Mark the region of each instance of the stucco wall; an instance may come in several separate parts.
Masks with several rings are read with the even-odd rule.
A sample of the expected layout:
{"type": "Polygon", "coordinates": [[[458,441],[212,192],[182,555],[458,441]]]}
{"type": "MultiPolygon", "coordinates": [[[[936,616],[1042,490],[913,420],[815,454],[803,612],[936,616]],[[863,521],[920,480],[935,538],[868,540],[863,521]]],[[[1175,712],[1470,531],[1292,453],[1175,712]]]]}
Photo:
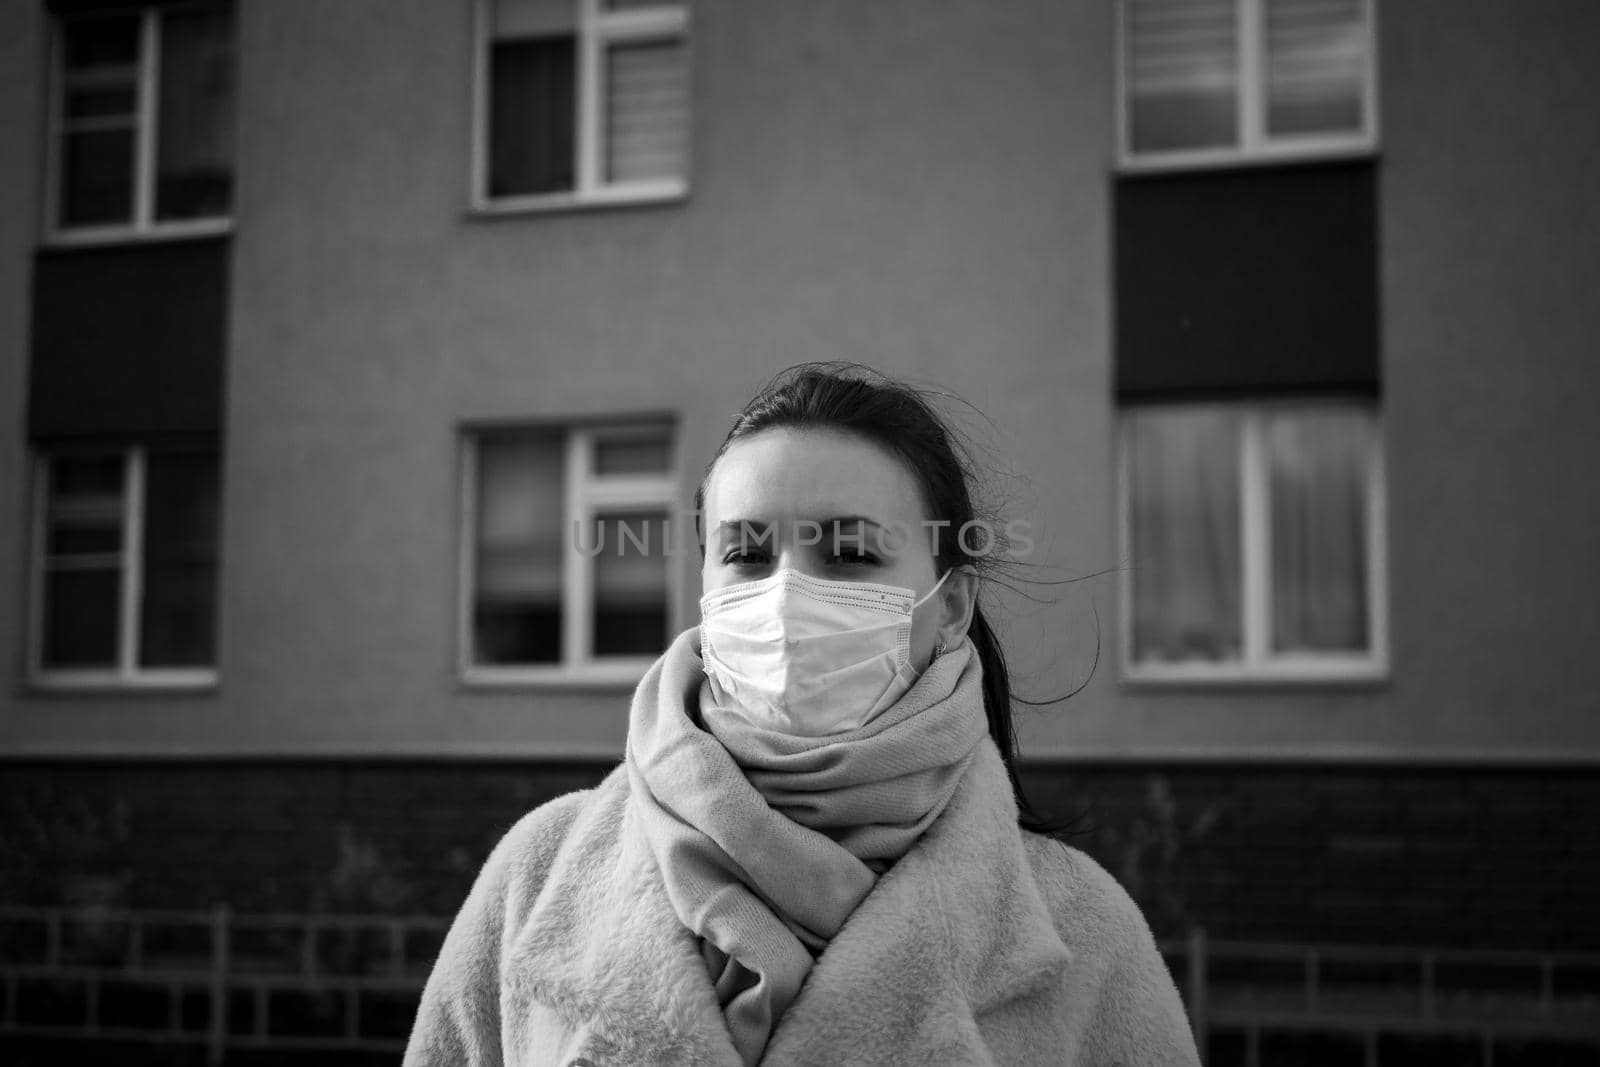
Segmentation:
{"type": "Polygon", "coordinates": [[[7,735],[14,731],[20,707],[13,702],[22,668],[28,498],[27,458],[23,430],[26,413],[27,353],[32,253],[38,234],[41,177],[37,149],[42,137],[43,56],[39,47],[45,16],[37,4],[0,4],[0,130],[5,130],[6,150],[0,153],[0,751],[5,750],[7,735]]]}
{"type": "MultiPolygon", "coordinates": [[[[0,747],[14,752],[620,755],[627,689],[468,690],[455,677],[457,437],[462,421],[672,411],[680,424],[681,504],[738,405],[774,370],[800,359],[850,357],[953,390],[994,420],[969,424],[995,465],[1003,510],[1032,523],[1042,579],[1085,575],[1116,566],[1110,387],[1109,215],[1114,99],[1111,4],[709,1],[694,5],[693,185],[687,202],[642,208],[485,218],[468,213],[471,48],[468,6],[420,0],[242,3],[240,137],[228,391],[219,693],[204,696],[41,699],[19,689],[19,654],[7,656],[0,747]]],[[[1383,422],[1388,441],[1391,679],[1378,685],[1128,689],[1117,681],[1115,577],[1035,589],[1053,604],[1009,600],[1008,635],[1020,693],[1041,697],[1078,686],[1102,642],[1093,680],[1065,706],[1020,714],[1030,754],[1101,757],[1591,757],[1600,752],[1596,520],[1597,422],[1589,412],[1600,221],[1590,188],[1600,147],[1581,134],[1599,88],[1600,15],[1578,0],[1381,3],[1383,422]]],[[[0,231],[0,385],[21,380],[30,193],[7,199],[0,231]]],[[[2,471],[19,470],[19,392],[3,390],[2,471]]],[[[0,583],[20,579],[20,519],[8,513],[0,537],[0,583]]],[[[683,559],[677,620],[695,621],[698,561],[683,559]]],[[[31,190],[32,172],[8,156],[0,191],[31,190]]],[[[25,128],[39,109],[8,90],[9,128],[25,128]]],[[[0,76],[27,90],[34,53],[0,76]]],[[[9,42],[38,34],[11,4],[9,42]]],[[[0,621],[15,650],[20,607],[0,621]]]]}
{"type": "Polygon", "coordinates": [[[1593,136],[1595,103],[1600,97],[1600,8],[1580,0],[1547,0],[1515,4],[1476,0],[1463,4],[1386,4],[1383,60],[1393,83],[1384,107],[1384,295],[1396,663],[1390,732],[1395,743],[1502,752],[1595,753],[1600,747],[1600,541],[1600,420],[1595,414],[1600,328],[1600,138],[1593,136]]]}

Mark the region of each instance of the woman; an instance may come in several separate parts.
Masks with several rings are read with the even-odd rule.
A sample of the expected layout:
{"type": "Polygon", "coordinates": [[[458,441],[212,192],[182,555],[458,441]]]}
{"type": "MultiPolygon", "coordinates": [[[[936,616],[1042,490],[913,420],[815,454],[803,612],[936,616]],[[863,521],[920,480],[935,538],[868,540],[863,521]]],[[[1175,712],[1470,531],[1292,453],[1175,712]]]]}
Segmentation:
{"type": "Polygon", "coordinates": [[[1009,684],[1000,647],[977,602],[989,539],[978,534],[967,471],[937,413],[912,389],[855,369],[806,364],[780,375],[738,416],[696,492],[703,530],[701,625],[680,635],[647,673],[632,698],[625,760],[596,788],[554,799],[523,818],[492,852],[447,936],[424,993],[405,1059],[410,1064],[610,1065],[1070,1064],[1138,1066],[1199,1063],[1181,1003],[1140,911],[1113,879],[1082,853],[1037,832],[1015,777],[1009,684]]]}

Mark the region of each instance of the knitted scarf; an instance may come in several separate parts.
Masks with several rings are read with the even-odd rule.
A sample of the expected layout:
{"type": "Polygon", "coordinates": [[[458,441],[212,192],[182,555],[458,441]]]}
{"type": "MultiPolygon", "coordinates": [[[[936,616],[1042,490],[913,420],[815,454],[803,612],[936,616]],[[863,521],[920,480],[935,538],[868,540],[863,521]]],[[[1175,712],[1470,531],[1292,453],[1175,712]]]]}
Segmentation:
{"type": "Polygon", "coordinates": [[[748,1066],[758,1063],[772,1030],[797,995],[814,962],[888,866],[907,852],[944,809],[988,732],[981,690],[981,664],[968,641],[935,660],[898,702],[855,731],[807,739],[750,726],[731,709],[716,707],[703,673],[698,627],[682,633],[641,680],[632,701],[626,751],[631,803],[662,874],[667,895],[679,919],[695,934],[735,1046],[748,1066]]]}

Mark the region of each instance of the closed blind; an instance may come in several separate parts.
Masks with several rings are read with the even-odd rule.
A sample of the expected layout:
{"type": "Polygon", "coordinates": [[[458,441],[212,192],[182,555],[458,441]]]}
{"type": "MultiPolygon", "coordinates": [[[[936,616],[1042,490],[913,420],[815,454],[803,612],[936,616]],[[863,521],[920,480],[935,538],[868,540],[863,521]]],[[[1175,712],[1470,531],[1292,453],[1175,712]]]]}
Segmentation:
{"type": "Polygon", "coordinates": [[[1126,75],[1128,98],[1129,148],[1136,152],[1190,149],[1234,145],[1238,138],[1238,54],[1236,0],[1129,0],[1126,6],[1126,75]]]}
{"type": "Polygon", "coordinates": [[[607,50],[607,82],[606,181],[615,182],[683,178],[687,172],[688,132],[688,86],[685,44],[679,40],[614,45],[607,50]]]}
{"type": "Polygon", "coordinates": [[[1362,0],[1272,0],[1267,7],[1267,130],[1270,136],[1357,133],[1364,127],[1363,89],[1369,40],[1364,21],[1362,0]]]}

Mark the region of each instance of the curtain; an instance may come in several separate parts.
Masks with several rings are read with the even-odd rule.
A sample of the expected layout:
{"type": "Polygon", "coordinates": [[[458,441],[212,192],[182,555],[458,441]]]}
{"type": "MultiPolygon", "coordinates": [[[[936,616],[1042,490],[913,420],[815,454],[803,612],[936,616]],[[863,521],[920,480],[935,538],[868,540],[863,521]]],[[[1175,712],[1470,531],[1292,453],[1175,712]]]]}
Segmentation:
{"type": "Polygon", "coordinates": [[[1157,408],[1131,412],[1130,516],[1134,659],[1140,661],[1215,661],[1239,658],[1242,653],[1241,557],[1239,465],[1239,414],[1225,409],[1201,410],[1157,408]]]}
{"type": "Polygon", "coordinates": [[[232,10],[226,7],[168,12],[162,19],[156,194],[156,216],[161,220],[222,217],[230,213],[231,199],[235,96],[232,10]]]}
{"type": "Polygon", "coordinates": [[[567,191],[575,185],[576,37],[566,36],[495,41],[491,49],[489,194],[494,197],[567,191]]]}
{"type": "Polygon", "coordinates": [[[1268,417],[1264,435],[1269,473],[1272,554],[1273,648],[1280,652],[1362,651],[1369,647],[1367,597],[1366,502],[1370,415],[1357,409],[1280,413],[1268,417]]]}
{"type": "Polygon", "coordinates": [[[477,457],[476,582],[474,593],[474,662],[490,664],[556,662],[561,655],[564,464],[564,438],[560,433],[533,431],[503,434],[485,433],[479,440],[477,457]]]}

